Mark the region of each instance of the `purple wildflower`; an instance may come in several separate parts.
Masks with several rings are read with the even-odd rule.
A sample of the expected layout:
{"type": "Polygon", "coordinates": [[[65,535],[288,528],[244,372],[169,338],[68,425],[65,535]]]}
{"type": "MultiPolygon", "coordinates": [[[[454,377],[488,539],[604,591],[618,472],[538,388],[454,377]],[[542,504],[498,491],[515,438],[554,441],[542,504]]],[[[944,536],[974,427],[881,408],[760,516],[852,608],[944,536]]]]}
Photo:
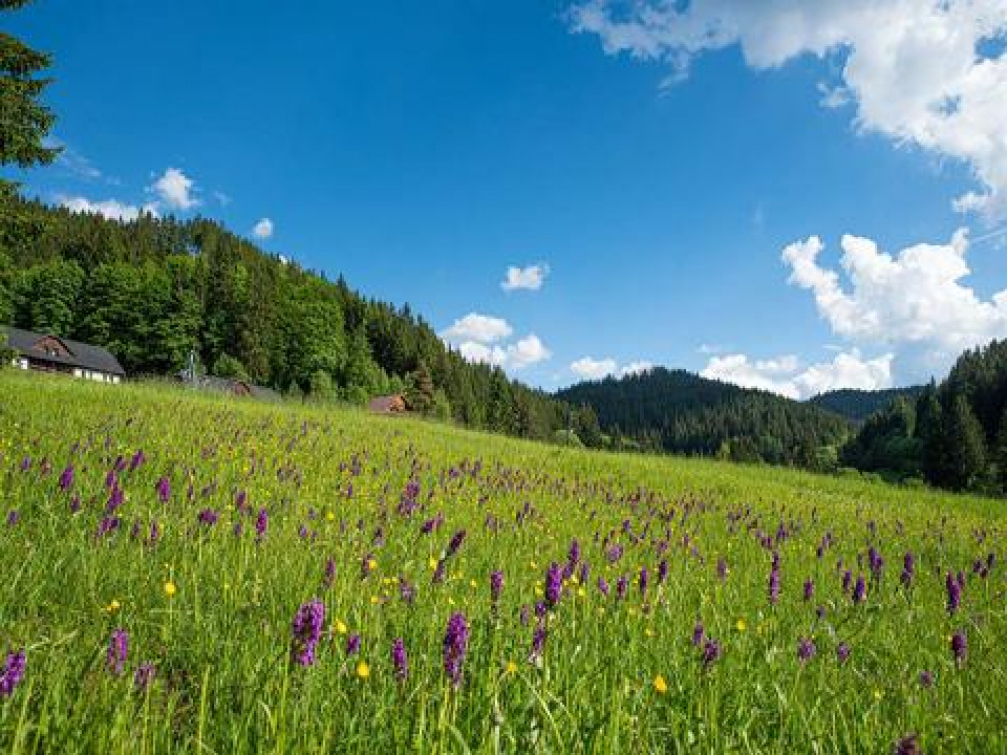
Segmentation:
{"type": "Polygon", "coordinates": [[[405,577],[400,575],[399,580],[399,586],[400,598],[406,603],[410,605],[412,604],[415,598],[415,588],[408,581],[405,577]]]}
{"type": "Polygon", "coordinates": [[[391,653],[391,657],[396,676],[399,681],[404,681],[408,676],[408,664],[406,651],[402,638],[396,638],[393,642],[391,653]]]}
{"type": "Polygon", "coordinates": [[[663,559],[658,566],[658,577],[657,581],[659,585],[663,584],[666,580],[669,572],[669,567],[667,559],[663,559]]]}
{"type": "Polygon", "coordinates": [[[446,552],[446,557],[451,557],[458,551],[465,539],[467,534],[466,530],[463,529],[456,532],[452,537],[448,545],[446,552]]]}
{"type": "Polygon", "coordinates": [[[638,583],[641,596],[645,596],[647,590],[649,579],[649,573],[646,567],[642,567],[640,573],[638,583]]]}
{"type": "Polygon", "coordinates": [[[20,650],[14,653],[8,653],[5,665],[0,675],[0,699],[10,697],[23,678],[26,667],[26,660],[24,652],[20,650]]]}
{"type": "Polygon", "coordinates": [[[8,512],[7,519],[7,524],[9,527],[13,527],[17,525],[20,519],[20,515],[17,509],[12,509],[8,512]]]}
{"type": "Polygon", "coordinates": [[[961,596],[962,590],[961,583],[955,579],[954,575],[949,571],[946,576],[947,608],[949,615],[954,615],[960,606],[961,602],[961,596]]]}
{"type": "Polygon", "coordinates": [[[561,598],[563,585],[561,568],[557,563],[553,562],[547,571],[545,579],[545,601],[549,609],[554,609],[558,604],[561,598]]]}
{"type": "Polygon", "coordinates": [[[315,661],[315,651],[321,636],[324,620],[324,604],[319,600],[314,600],[301,606],[293,619],[292,626],[291,659],[302,666],[312,666],[315,661]]]}
{"type": "Polygon", "coordinates": [[[907,552],[904,557],[904,564],[900,579],[903,585],[907,588],[911,587],[915,572],[915,560],[914,556],[911,552],[907,552]]]}
{"type": "Polygon", "coordinates": [[[814,596],[815,586],[813,581],[810,577],[804,582],[803,597],[805,602],[810,602],[814,596]]]}
{"type": "Polygon", "coordinates": [[[106,657],[108,669],[116,676],[121,675],[123,668],[128,656],[129,641],[129,637],[126,631],[121,628],[117,628],[113,632],[110,638],[106,657]]]}
{"type": "Polygon", "coordinates": [[[336,569],[335,560],[330,557],[326,561],[323,577],[323,583],[326,588],[331,587],[335,579],[336,569]]]}
{"type": "Polygon", "coordinates": [[[845,642],[841,642],[838,646],[836,651],[837,659],[840,664],[844,664],[850,656],[851,650],[850,646],[845,642]]]}
{"type": "Polygon", "coordinates": [[[770,604],[774,605],[778,602],[780,593],[780,571],[777,565],[775,563],[770,573],[768,585],[768,595],[770,604]]]}
{"type": "Polygon", "coordinates": [[[609,584],[608,583],[603,576],[599,576],[597,585],[599,590],[603,596],[608,597],[610,590],[609,584]]]}
{"type": "Polygon", "coordinates": [[[628,579],[625,575],[621,575],[617,581],[616,586],[616,594],[618,599],[621,600],[625,598],[628,590],[628,579]]]}
{"type": "Polygon", "coordinates": [[[499,570],[495,570],[490,575],[490,594],[492,603],[495,605],[499,602],[504,584],[504,579],[503,572],[499,570]]]}
{"type": "Polygon", "coordinates": [[[61,474],[59,480],[59,486],[62,491],[66,492],[72,486],[74,479],[74,469],[72,464],[68,463],[66,467],[61,474]]]}
{"type": "Polygon", "coordinates": [[[921,751],[918,744],[917,736],[914,734],[908,734],[897,741],[893,750],[894,755],[920,755],[921,751]]]}
{"type": "Polygon", "coordinates": [[[951,639],[951,646],[952,654],[957,665],[960,667],[964,664],[967,654],[968,649],[966,635],[960,631],[954,634],[951,639]]]}
{"type": "Polygon", "coordinates": [[[462,682],[462,668],[467,650],[469,635],[469,628],[464,615],[460,613],[455,613],[449,618],[443,643],[443,656],[445,672],[451,683],[456,687],[462,682]]]}
{"type": "Polygon", "coordinates": [[[933,684],[934,680],[932,672],[928,670],[924,670],[920,672],[919,678],[919,682],[922,688],[930,688],[933,684]]]}
{"type": "Polygon", "coordinates": [[[694,627],[692,635],[692,644],[697,647],[700,646],[705,638],[705,628],[701,621],[697,621],[694,627]]]}
{"type": "Polygon", "coordinates": [[[158,498],[162,504],[166,504],[170,500],[171,494],[171,485],[169,479],[165,476],[161,476],[155,486],[156,493],[158,498]]]}
{"type": "Polygon", "coordinates": [[[261,541],[267,532],[269,521],[269,517],[267,509],[263,507],[259,510],[256,521],[255,527],[257,536],[257,540],[261,541]]]}
{"type": "Polygon", "coordinates": [[[711,638],[706,640],[703,647],[702,657],[704,670],[708,670],[720,657],[721,653],[721,647],[718,641],[711,638]]]}
{"type": "Polygon", "coordinates": [[[548,633],[546,626],[544,622],[539,622],[534,630],[531,649],[529,655],[529,662],[533,663],[541,657],[544,649],[544,646],[548,633]]]}
{"type": "Polygon", "coordinates": [[[814,657],[816,653],[816,647],[812,638],[803,637],[799,639],[797,654],[799,659],[802,663],[806,663],[814,657]]]}
{"type": "Polygon", "coordinates": [[[352,656],[359,653],[361,645],[361,638],[359,634],[352,634],[347,638],[346,647],[346,652],[347,656],[352,656]]]}
{"type": "Polygon", "coordinates": [[[134,685],[139,692],[145,691],[153,680],[156,674],[155,666],[150,662],[145,662],[138,667],[134,675],[134,685]]]}
{"type": "Polygon", "coordinates": [[[858,575],[854,588],[852,597],[854,604],[858,604],[862,602],[866,599],[866,586],[865,581],[862,575],[858,575]]]}
{"type": "Polygon", "coordinates": [[[726,561],[723,557],[719,557],[717,564],[717,573],[718,577],[721,581],[725,581],[727,577],[728,573],[728,566],[726,561]]]}
{"type": "Polygon", "coordinates": [[[208,527],[211,527],[217,523],[219,519],[219,514],[213,509],[208,508],[202,510],[197,517],[198,522],[208,527]]]}

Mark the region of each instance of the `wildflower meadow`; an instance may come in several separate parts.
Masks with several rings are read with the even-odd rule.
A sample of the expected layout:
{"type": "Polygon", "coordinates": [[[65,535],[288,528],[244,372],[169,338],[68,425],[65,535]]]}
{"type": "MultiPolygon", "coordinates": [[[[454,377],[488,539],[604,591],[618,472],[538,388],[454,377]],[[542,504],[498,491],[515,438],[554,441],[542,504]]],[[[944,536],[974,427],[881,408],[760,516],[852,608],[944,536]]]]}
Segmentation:
{"type": "Polygon", "coordinates": [[[1007,749],[1007,685],[1003,503],[776,468],[582,451],[479,434],[406,418],[373,417],[352,409],[212,397],[159,385],[102,386],[7,372],[0,378],[0,749],[12,752],[722,752],[1001,752],[1007,749]]]}

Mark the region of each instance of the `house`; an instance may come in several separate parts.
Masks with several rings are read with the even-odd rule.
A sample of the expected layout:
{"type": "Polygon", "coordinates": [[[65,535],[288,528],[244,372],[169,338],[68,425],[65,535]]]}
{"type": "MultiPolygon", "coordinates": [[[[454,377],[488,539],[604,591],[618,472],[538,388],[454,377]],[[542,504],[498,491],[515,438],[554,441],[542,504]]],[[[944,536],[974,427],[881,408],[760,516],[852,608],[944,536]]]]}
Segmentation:
{"type": "Polygon", "coordinates": [[[125,378],[125,373],[115,356],[104,348],[67,339],[51,334],[38,333],[11,327],[0,327],[0,334],[6,335],[6,347],[14,352],[13,365],[21,369],[63,374],[94,381],[117,384],[125,378]]]}
{"type": "Polygon", "coordinates": [[[394,394],[392,395],[375,397],[370,400],[368,407],[369,411],[376,414],[395,414],[407,412],[407,407],[405,399],[401,394],[394,394]]]}

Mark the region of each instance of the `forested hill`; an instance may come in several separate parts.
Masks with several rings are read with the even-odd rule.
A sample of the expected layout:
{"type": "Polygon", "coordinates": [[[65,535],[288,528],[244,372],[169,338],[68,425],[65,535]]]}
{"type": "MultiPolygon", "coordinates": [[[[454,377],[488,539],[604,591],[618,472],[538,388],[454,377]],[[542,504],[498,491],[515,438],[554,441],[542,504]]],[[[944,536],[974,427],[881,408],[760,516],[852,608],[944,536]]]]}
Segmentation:
{"type": "Polygon", "coordinates": [[[812,398],[807,402],[859,423],[863,422],[869,417],[886,408],[897,398],[903,398],[913,402],[924,390],[923,386],[906,387],[881,390],[869,390],[843,389],[826,392],[812,398]]]}
{"type": "Polygon", "coordinates": [[[591,411],[572,413],[553,397],[508,379],[499,368],[469,363],[445,345],[433,329],[407,308],[366,299],[340,279],[336,283],[263,251],[208,219],[185,222],[145,215],[132,222],[123,223],[22,199],[12,192],[0,192],[0,322],[102,345],[116,354],[130,375],[167,375],[179,371],[194,348],[207,371],[228,377],[244,377],[287,393],[360,402],[377,393],[405,391],[418,410],[451,418],[466,425],[526,437],[549,439],[572,423],[586,437],[599,437],[591,411]]]}
{"type": "Polygon", "coordinates": [[[596,413],[603,432],[611,435],[616,443],[625,445],[627,439],[646,448],[688,454],[718,455],[738,460],[818,466],[822,453],[831,453],[852,431],[848,421],[819,407],[787,399],[773,394],[706,379],[685,371],[656,368],[634,375],[581,383],[559,392],[557,396],[575,406],[588,405],[596,413]]]}

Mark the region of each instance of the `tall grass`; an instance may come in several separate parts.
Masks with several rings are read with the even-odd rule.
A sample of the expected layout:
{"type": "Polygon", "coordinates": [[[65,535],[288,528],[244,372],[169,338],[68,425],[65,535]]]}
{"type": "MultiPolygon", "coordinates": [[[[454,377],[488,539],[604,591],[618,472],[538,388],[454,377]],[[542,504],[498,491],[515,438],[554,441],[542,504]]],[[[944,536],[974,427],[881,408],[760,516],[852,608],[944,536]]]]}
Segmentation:
{"type": "Polygon", "coordinates": [[[0,376],[0,651],[26,651],[27,672],[9,697],[0,700],[0,748],[15,752],[614,752],[618,751],[883,752],[911,734],[925,751],[997,752],[1007,750],[1007,698],[1002,503],[767,468],[596,453],[533,444],[414,421],[321,407],[258,404],[159,386],[102,386],[9,373],[0,376]],[[325,621],[313,666],[292,660],[292,619],[312,598],[324,602],[325,621]],[[460,684],[452,685],[442,664],[448,618],[460,611],[471,629],[460,684]],[[582,557],[568,573],[558,605],[536,617],[550,563],[565,567],[574,538],[582,557]],[[129,635],[129,651],[121,675],[108,667],[108,639],[118,627],[129,635]],[[865,578],[866,599],[857,604],[842,584],[845,570],[865,578]],[[408,654],[408,677],[399,681],[389,653],[400,637],[408,654]],[[962,607],[948,612],[947,572],[964,581],[962,607]],[[779,560],[780,597],[773,605],[767,588],[775,552],[779,560]],[[949,644],[955,632],[967,637],[967,657],[956,662],[949,644]],[[503,595],[494,607],[489,582],[494,569],[504,574],[503,595]],[[138,686],[133,674],[146,661],[156,669],[151,684],[138,686]],[[899,579],[906,552],[916,560],[912,580],[899,579]],[[704,663],[705,641],[716,641],[720,656],[704,663]],[[873,547],[885,563],[872,574],[867,551],[873,547]],[[450,539],[465,530],[458,553],[445,557],[450,539]],[[541,655],[531,652],[535,631],[546,632],[541,655]],[[801,640],[813,642],[814,657],[799,659],[801,640]],[[255,523],[265,508],[269,527],[258,537],[255,523]],[[359,654],[345,653],[352,635],[360,635],[359,654]],[[427,535],[421,530],[440,513],[444,522],[427,535]],[[69,466],[74,480],[64,491],[59,480],[69,466]],[[204,510],[220,516],[214,525],[198,520],[204,510]],[[402,580],[416,592],[411,602],[402,597],[402,580]],[[851,649],[844,663],[836,655],[842,642],[851,649]],[[332,582],[324,576],[329,558],[336,564],[332,582]],[[433,581],[439,560],[446,578],[433,581]]]}

